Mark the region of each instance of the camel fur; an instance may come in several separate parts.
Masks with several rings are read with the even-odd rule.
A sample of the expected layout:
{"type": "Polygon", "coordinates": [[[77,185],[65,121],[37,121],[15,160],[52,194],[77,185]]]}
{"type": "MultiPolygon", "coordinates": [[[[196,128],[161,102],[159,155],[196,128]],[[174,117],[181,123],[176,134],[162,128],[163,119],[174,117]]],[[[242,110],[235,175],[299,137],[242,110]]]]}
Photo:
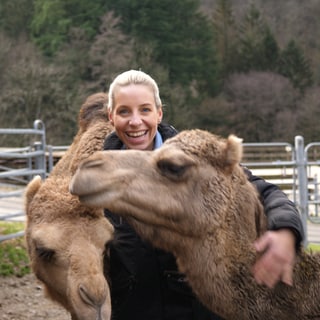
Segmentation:
{"type": "Polygon", "coordinates": [[[108,253],[107,246],[113,236],[113,227],[104,216],[102,209],[92,208],[80,203],[77,197],[70,195],[68,188],[72,176],[80,163],[97,150],[102,150],[105,137],[111,130],[111,126],[108,122],[106,114],[102,109],[107,101],[107,94],[99,93],[88,97],[80,110],[78,121],[79,129],[70,147],[54,168],[48,178],[43,182],[38,175],[28,184],[25,195],[25,211],[27,215],[26,234],[26,241],[32,269],[38,279],[43,283],[48,297],[62,305],[65,309],[69,311],[73,320],[86,320],[90,319],[109,320],[111,316],[111,306],[109,286],[103,274],[103,265],[104,255],[108,253]]]}
{"type": "Polygon", "coordinates": [[[241,166],[242,147],[241,140],[234,136],[224,139],[202,130],[186,130],[165,142],[161,148],[151,151],[126,150],[97,152],[80,165],[70,184],[70,192],[78,196],[81,202],[87,205],[106,208],[126,218],[142,237],[158,247],[171,252],[175,255],[179,270],[185,274],[194,292],[207,307],[224,318],[229,320],[272,319],[320,319],[320,302],[318,298],[320,290],[320,256],[316,254],[308,254],[302,250],[298,254],[294,272],[294,285],[290,286],[280,283],[273,289],[257,284],[251,272],[257,256],[252,243],[266,230],[266,218],[255,188],[248,180],[241,166]]]}

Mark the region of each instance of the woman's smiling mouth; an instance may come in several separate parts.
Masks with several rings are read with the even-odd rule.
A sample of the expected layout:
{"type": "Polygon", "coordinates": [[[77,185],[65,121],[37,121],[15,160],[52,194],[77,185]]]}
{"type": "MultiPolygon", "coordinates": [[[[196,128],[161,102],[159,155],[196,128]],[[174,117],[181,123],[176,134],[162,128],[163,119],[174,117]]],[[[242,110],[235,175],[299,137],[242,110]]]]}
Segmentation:
{"type": "Polygon", "coordinates": [[[144,131],[134,132],[126,132],[126,135],[131,138],[136,138],[144,136],[147,132],[147,130],[142,130],[144,131]]]}

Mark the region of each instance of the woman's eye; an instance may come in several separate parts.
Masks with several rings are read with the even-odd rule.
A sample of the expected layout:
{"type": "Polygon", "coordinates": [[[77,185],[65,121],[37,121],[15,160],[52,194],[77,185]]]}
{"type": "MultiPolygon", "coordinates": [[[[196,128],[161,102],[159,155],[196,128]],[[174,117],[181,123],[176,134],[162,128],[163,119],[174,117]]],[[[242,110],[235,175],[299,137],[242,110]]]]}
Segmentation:
{"type": "Polygon", "coordinates": [[[124,115],[128,114],[128,110],[124,109],[120,110],[118,112],[119,115],[124,115]]]}

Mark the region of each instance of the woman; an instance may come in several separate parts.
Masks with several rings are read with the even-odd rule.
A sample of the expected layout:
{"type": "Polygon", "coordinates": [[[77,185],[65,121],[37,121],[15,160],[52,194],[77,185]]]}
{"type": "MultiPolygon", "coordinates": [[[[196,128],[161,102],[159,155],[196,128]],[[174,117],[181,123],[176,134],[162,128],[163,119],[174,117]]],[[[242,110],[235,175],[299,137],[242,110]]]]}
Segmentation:
{"type": "MultiPolygon", "coordinates": [[[[148,243],[142,240],[126,222],[106,209],[105,214],[115,228],[115,240],[110,249],[110,268],[108,272],[111,282],[112,318],[120,320],[138,319],[143,320],[211,320],[220,318],[203,307],[194,296],[185,279],[184,275],[178,272],[174,257],[169,253],[153,247],[148,243]]],[[[130,70],[117,76],[110,86],[107,110],[110,121],[116,130],[105,139],[104,150],[123,149],[152,150],[160,147],[165,140],[178,133],[174,128],[161,122],[163,116],[162,105],[157,84],[150,76],[141,71],[130,70]]],[[[262,255],[253,268],[253,273],[257,282],[272,288],[279,280],[292,285],[292,272],[296,251],[303,237],[303,230],[299,215],[293,204],[278,187],[252,175],[250,171],[244,168],[249,180],[255,185],[260,193],[268,220],[270,231],[266,232],[255,244],[256,248],[262,255]]]]}

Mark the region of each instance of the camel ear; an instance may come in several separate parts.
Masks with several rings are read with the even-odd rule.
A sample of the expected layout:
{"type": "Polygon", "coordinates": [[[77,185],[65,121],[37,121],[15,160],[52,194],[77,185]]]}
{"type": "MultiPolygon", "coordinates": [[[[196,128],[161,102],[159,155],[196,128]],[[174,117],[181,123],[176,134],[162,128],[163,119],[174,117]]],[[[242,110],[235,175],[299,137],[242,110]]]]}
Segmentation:
{"type": "Polygon", "coordinates": [[[226,145],[226,163],[232,167],[230,168],[232,168],[237,164],[241,162],[243,150],[242,142],[243,140],[234,135],[229,135],[226,145]]]}
{"type": "MultiPolygon", "coordinates": [[[[25,192],[25,207],[27,208],[34,197],[35,195],[38,191],[42,183],[41,177],[38,175],[33,178],[33,179],[27,186],[27,188],[25,192]]],[[[28,210],[25,211],[28,212],[28,210]]]]}
{"type": "Polygon", "coordinates": [[[107,114],[103,109],[106,105],[108,101],[108,95],[105,93],[101,92],[90,95],[83,104],[80,109],[78,120],[80,128],[84,131],[87,130],[88,125],[97,117],[101,117],[105,118],[106,122],[108,122],[107,114]]]}

